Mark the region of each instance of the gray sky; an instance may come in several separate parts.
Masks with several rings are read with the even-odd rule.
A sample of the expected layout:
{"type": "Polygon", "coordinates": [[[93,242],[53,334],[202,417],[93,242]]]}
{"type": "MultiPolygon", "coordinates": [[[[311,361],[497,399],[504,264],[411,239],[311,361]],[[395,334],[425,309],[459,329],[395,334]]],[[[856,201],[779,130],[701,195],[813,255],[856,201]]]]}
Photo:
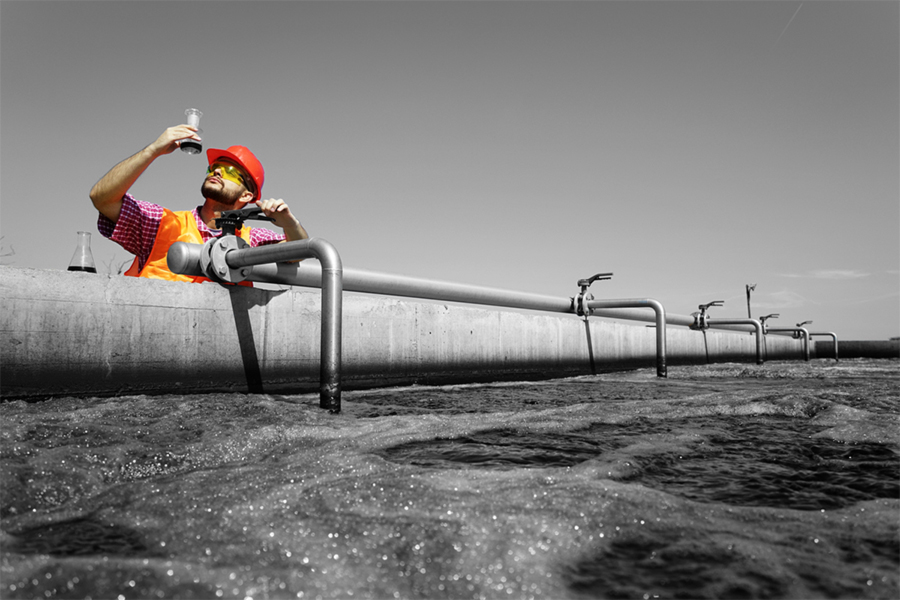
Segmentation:
{"type": "MultiPolygon", "coordinates": [[[[576,281],[600,271],[616,274],[591,288],[597,298],[654,297],[672,313],[689,314],[702,302],[726,300],[713,316],[746,317],[745,284],[755,284],[753,315],[779,313],[778,327],[813,319],[813,330],[834,331],[843,339],[883,339],[900,334],[900,3],[891,1],[550,2],[33,2],[0,2],[0,230],[7,266],[66,269],[80,229],[93,232],[93,252],[101,270],[130,257],[97,233],[88,190],[111,167],[183,121],[186,107],[199,107],[205,147],[249,146],[267,168],[264,196],[285,199],[310,232],[333,243],[349,267],[562,296],[577,294],[576,281]]],[[[131,190],[138,197],[179,211],[197,206],[206,160],[178,152],[157,160],[131,190]]]]}

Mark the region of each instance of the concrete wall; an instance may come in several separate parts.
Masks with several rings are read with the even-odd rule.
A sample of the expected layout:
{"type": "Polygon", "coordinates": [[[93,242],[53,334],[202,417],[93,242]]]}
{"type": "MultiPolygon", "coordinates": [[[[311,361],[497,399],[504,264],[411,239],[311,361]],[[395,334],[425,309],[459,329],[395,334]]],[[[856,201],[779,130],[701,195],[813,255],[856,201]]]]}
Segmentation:
{"type": "MultiPolygon", "coordinates": [[[[0,298],[4,304],[0,317],[0,393],[4,399],[136,393],[179,393],[223,390],[281,392],[318,390],[321,298],[319,290],[298,288],[282,291],[177,283],[59,271],[0,267],[0,298]]],[[[364,294],[345,293],[343,304],[343,388],[547,378],[655,365],[655,330],[646,326],[591,318],[589,330],[576,315],[556,315],[394,299],[364,294]]],[[[679,326],[667,330],[668,366],[697,363],[711,362],[755,362],[755,336],[734,332],[695,332],[679,326]]],[[[803,360],[802,343],[789,337],[767,336],[768,360],[803,360]]]]}

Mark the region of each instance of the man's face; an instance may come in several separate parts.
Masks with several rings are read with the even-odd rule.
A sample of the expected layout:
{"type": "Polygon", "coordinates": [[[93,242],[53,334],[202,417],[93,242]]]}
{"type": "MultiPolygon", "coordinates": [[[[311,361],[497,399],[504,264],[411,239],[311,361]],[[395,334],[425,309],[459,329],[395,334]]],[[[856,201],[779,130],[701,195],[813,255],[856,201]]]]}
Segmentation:
{"type": "Polygon", "coordinates": [[[201,187],[201,192],[204,197],[230,207],[235,206],[245,193],[249,193],[247,187],[242,183],[237,183],[235,175],[238,174],[246,180],[248,176],[236,165],[228,161],[221,160],[213,163],[209,168],[206,176],[201,187]]]}

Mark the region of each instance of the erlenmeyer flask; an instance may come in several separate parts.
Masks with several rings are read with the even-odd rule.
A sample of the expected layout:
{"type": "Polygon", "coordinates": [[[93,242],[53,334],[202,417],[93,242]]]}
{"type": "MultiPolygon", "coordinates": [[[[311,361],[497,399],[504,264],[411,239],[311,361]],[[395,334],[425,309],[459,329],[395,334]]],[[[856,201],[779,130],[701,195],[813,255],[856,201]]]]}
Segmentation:
{"type": "Polygon", "coordinates": [[[78,244],[68,267],[68,271],[76,271],[93,273],[97,272],[91,250],[90,243],[90,232],[78,231],[78,244]]]}

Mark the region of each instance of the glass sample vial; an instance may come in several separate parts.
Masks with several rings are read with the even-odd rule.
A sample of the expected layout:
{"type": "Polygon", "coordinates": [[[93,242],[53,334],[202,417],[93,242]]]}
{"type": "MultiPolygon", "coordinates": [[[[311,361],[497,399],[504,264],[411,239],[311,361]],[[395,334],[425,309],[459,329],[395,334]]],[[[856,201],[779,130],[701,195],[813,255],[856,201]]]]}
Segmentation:
{"type": "MultiPolygon", "coordinates": [[[[183,139],[180,144],[181,150],[189,154],[199,154],[202,150],[202,144],[196,140],[190,139],[183,139]]],[[[185,111],[187,118],[187,123],[189,126],[197,128],[197,133],[199,134],[203,132],[199,127],[199,123],[202,112],[199,110],[194,108],[190,108],[185,111]]]]}
{"type": "Polygon", "coordinates": [[[67,270],[80,272],[97,273],[90,245],[90,232],[77,231],[78,241],[75,252],[73,255],[67,270]]]}

